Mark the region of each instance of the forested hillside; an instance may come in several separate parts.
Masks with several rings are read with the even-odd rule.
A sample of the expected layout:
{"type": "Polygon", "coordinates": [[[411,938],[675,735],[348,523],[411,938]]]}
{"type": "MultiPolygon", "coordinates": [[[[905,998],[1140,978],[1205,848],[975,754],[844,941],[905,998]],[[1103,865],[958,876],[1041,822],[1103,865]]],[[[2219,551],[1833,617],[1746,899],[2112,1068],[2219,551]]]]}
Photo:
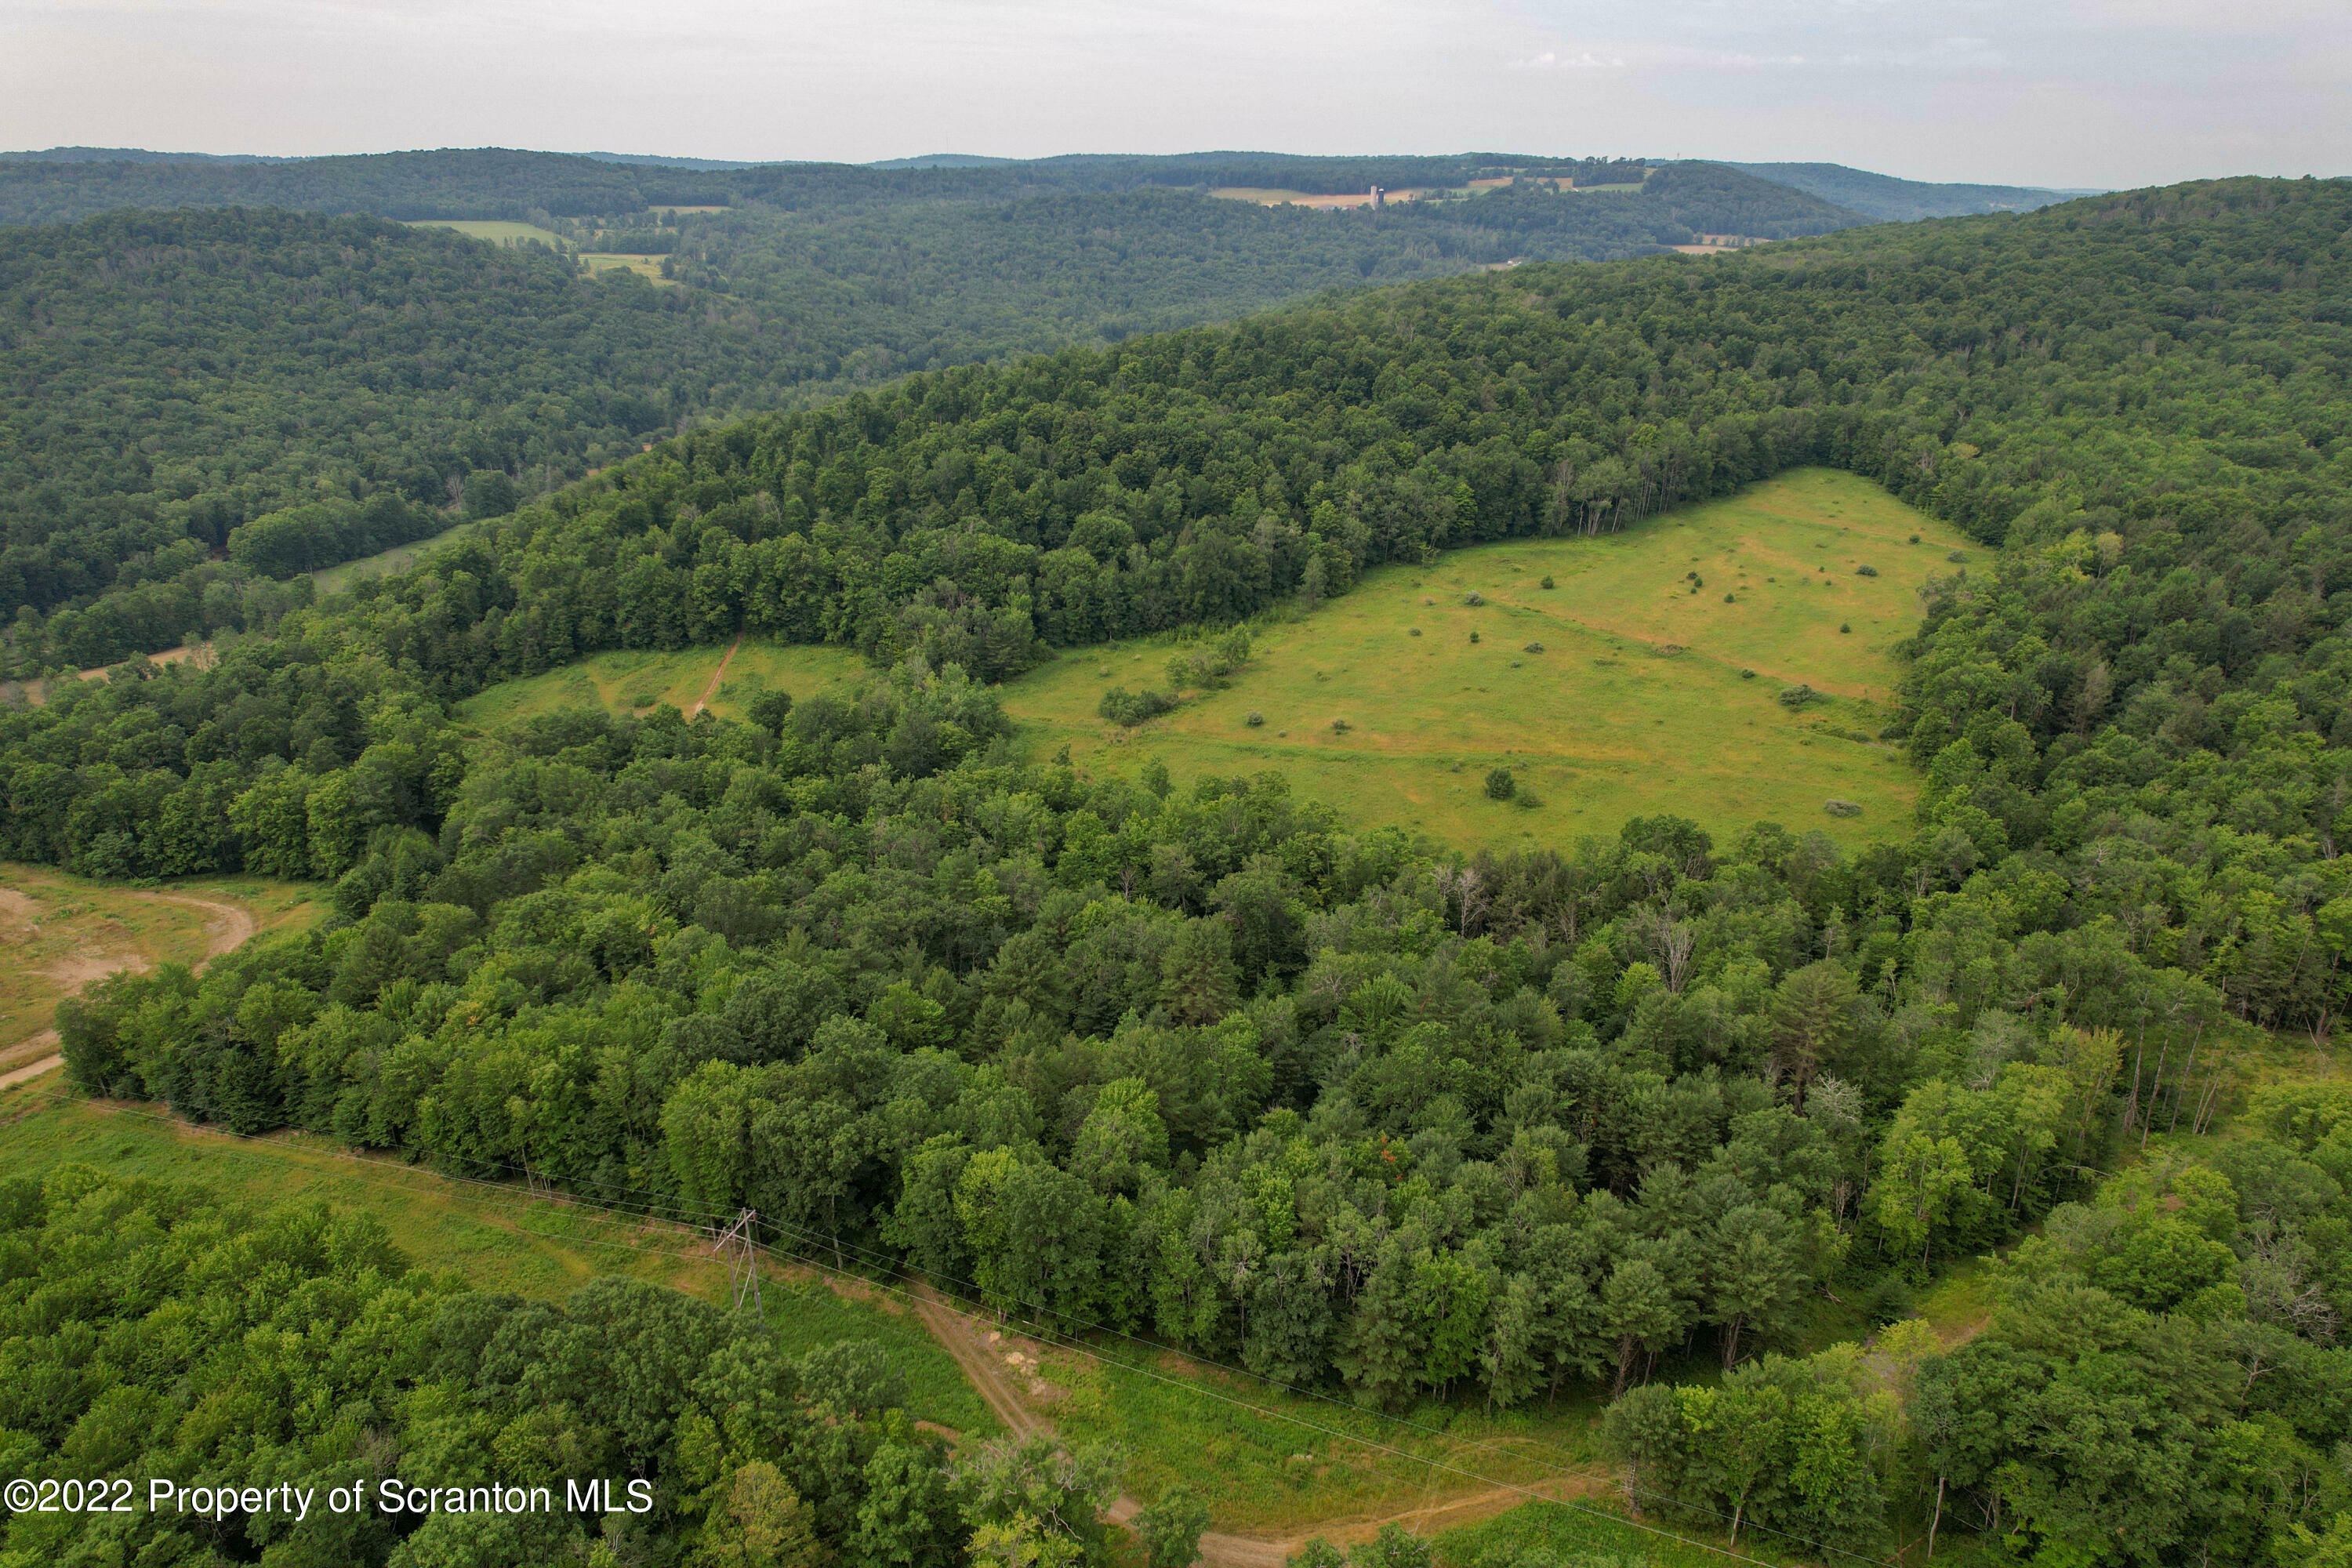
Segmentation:
{"type": "Polygon", "coordinates": [[[1911,181],[1831,163],[1727,163],[1725,166],[1805,192],[1880,221],[1904,221],[2004,211],[2029,211],[2087,193],[1994,184],[1911,181]]]}
{"type": "Polygon", "coordinates": [[[1545,159],[1525,154],[1474,153],[1445,157],[1319,158],[1268,153],[1212,153],[1160,157],[1080,155],[1031,161],[898,168],[820,163],[692,168],[501,149],[446,150],[258,163],[0,160],[0,223],[55,223],[122,207],[268,206],[341,214],[366,213],[403,219],[509,219],[632,213],[660,206],[744,203],[786,211],[835,210],[859,205],[1003,200],[1055,193],[1118,193],[1150,187],[1202,190],[1235,186],[1358,193],[1377,183],[1392,188],[1461,185],[1469,179],[1519,171],[1597,184],[1642,180],[1641,160],[1545,159]]]}
{"type": "Polygon", "coordinates": [[[59,1018],[72,1080],[253,1132],[285,1126],[705,1214],[752,1206],[780,1240],[914,1269],[1009,1315],[1073,1331],[1104,1324],[1375,1406],[1473,1398],[1497,1408],[1597,1385],[1643,1506],[1875,1555],[1936,1524],[2052,1563],[2322,1563],[2352,1529],[2344,1240],[2352,1114],[2336,1085],[2251,1088],[2291,1038],[2326,1041],[2352,994],[2349,399],[2352,191],[2245,180],[1803,242],[1748,256],[1551,268],[1415,285],[1012,365],[937,371],[830,405],[691,434],[493,523],[421,570],[286,616],[205,669],[141,667],[0,719],[5,854],[113,877],[242,868],[331,882],[334,920],[215,963],[110,980],[59,1018]],[[1766,823],[1719,839],[1661,816],[1574,849],[1474,858],[1350,825],[1276,778],[1109,781],[1015,764],[988,679],[1112,635],[1218,626],[1466,541],[1608,531],[1802,461],[1844,465],[2000,547],[1932,584],[1894,737],[1924,774],[1914,828],[1848,858],[1822,835],[1766,823]],[[890,670],[854,697],[762,694],[746,721],[564,713],[474,736],[448,719],[454,699],[603,647],[675,647],[749,628],[859,647],[890,670]],[[2011,1244],[1989,1327],[1963,1348],[1895,1332],[1874,1356],[1783,1357],[1823,1301],[1883,1323],[1949,1260],[2011,1244]],[[1628,1393],[1693,1350],[1729,1369],[1721,1384],[1628,1393]],[[2231,1113],[2250,1135],[2219,1149],[2199,1136],[2231,1113]]]}
{"type": "Polygon", "coordinates": [[[411,1265],[368,1219],[298,1208],[257,1215],[192,1190],[112,1178],[70,1166],[45,1179],[0,1184],[0,1249],[9,1286],[0,1327],[0,1463],[44,1480],[47,1507],[13,1507],[0,1536],[0,1562],[267,1562],[520,1568],[562,1562],[677,1561],[690,1543],[696,1563],[960,1561],[967,1537],[1054,1503],[1090,1522],[1100,1499],[1069,1495],[1033,1450],[976,1448],[950,1473],[942,1439],[916,1426],[904,1407],[904,1382],[871,1342],[827,1346],[793,1359],[751,1321],[677,1292],[612,1279],[585,1285],[560,1307],[465,1289],[411,1265]],[[615,1476],[609,1512],[578,1492],[615,1476]],[[168,1478],[182,1489],[152,1507],[147,1477],[168,1478]]]}
{"type": "MultiPolygon", "coordinates": [[[[494,151],[278,163],[0,163],[0,187],[26,174],[86,179],[86,206],[241,200],[403,216],[523,212],[581,250],[660,254],[667,287],[646,289],[621,271],[592,283],[538,245],[491,250],[443,234],[284,212],[118,213],[64,226],[0,227],[0,594],[38,614],[110,600],[44,640],[19,620],[14,657],[86,666],[265,624],[290,600],[266,582],[399,544],[446,526],[468,474],[483,475],[476,514],[553,487],[689,422],[812,402],[898,374],[1219,320],[1333,288],[1444,275],[1526,257],[1602,259],[1642,254],[1713,228],[1780,236],[1836,228],[1848,216],[1794,192],[1701,164],[1662,169],[1639,194],[1575,198],[1544,186],[1414,204],[1383,214],[1275,209],[1166,186],[1165,181],[1466,177],[1487,165],[1457,160],[1064,159],[1007,171],[877,171],[823,165],[730,173],[726,189],[660,188],[681,172],[494,151]],[[648,211],[661,201],[716,201],[717,213],[648,211]],[[227,546],[247,524],[262,529],[247,551],[227,546]]],[[[1559,169],[1641,181],[1641,166],[1565,163],[1559,169]]]]}
{"type": "Polygon", "coordinates": [[[694,408],[753,406],[778,398],[800,369],[757,321],[618,275],[588,280],[565,258],[371,219],[234,212],[117,215],[68,227],[0,230],[0,592],[26,618],[115,587],[106,632],[55,639],[63,658],[90,663],[247,622],[251,584],[437,531],[470,473],[497,471],[498,509],[511,505],[514,475],[532,489],[625,453],[694,408]],[[238,532],[268,515],[262,531],[303,532],[302,548],[238,551],[238,532]]]}

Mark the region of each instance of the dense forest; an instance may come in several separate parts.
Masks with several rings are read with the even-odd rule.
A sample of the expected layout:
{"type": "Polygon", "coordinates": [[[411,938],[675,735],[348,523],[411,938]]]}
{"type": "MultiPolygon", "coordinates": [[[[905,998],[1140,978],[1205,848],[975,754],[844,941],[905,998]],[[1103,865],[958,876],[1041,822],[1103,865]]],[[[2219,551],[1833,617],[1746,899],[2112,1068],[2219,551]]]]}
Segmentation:
{"type": "Polygon", "coordinates": [[[974,1444],[956,1460],[903,1409],[903,1381],[872,1342],[849,1342],[787,1357],[762,1325],[678,1292],[610,1279],[583,1286],[561,1306],[467,1289],[410,1264],[367,1218],[292,1207],[257,1215],[193,1190],[112,1178],[70,1166],[42,1180],[0,1183],[0,1458],[13,1477],[42,1477],[48,1508],[11,1506],[0,1563],[113,1562],[515,1568],[552,1563],[687,1563],[698,1568],[814,1568],[830,1560],[949,1568],[975,1534],[1098,1552],[1101,1465],[1069,1468],[1033,1446],[974,1444]],[[151,1476],[177,1483],[159,1501],[145,1484],[151,1476]]]}
{"type": "MultiPolygon", "coordinates": [[[[1640,182],[1644,166],[1639,159],[1540,159],[1527,154],[1474,153],[1447,157],[1321,158],[1255,153],[1212,153],[1160,157],[1080,155],[1013,163],[897,168],[818,163],[691,168],[500,149],[446,150],[262,163],[0,160],[0,223],[58,223],[126,207],[262,206],[336,214],[367,213],[401,219],[521,219],[633,213],[656,207],[751,204],[782,211],[837,211],[855,206],[1007,200],[1046,194],[1120,193],[1151,187],[1199,190],[1230,186],[1359,193],[1375,183],[1393,188],[1461,185],[1471,179],[1520,172],[1592,184],[1640,182]]],[[[1786,187],[1783,194],[1818,211],[1835,210],[1786,187]]]]}
{"type": "Polygon", "coordinates": [[[1503,1406],[1598,1384],[1639,1505],[1874,1554],[1929,1523],[2055,1563],[2330,1563],[2352,1528],[2352,1351],[2342,1348],[2352,1104],[2336,1086],[2238,1089],[2273,1029],[2325,1039],[2352,997],[2352,645],[2349,191],[2336,184],[2241,181],[1803,242],[1756,256],[1548,268],[1423,284],[1003,367],[936,371],[830,405],[691,434],[492,522],[422,569],[283,616],[204,670],[139,666],[0,720],[5,854],[108,877],[244,869],[331,882],[334,920],[214,963],[110,980],[59,1016],[72,1080],[253,1132],[290,1125],[470,1170],[508,1165],[685,1215],[753,1206],[781,1241],[904,1267],[1046,1329],[1109,1325],[1381,1407],[1444,1396],[1503,1406]],[[1820,835],[1761,823],[1725,843],[1667,817],[1559,853],[1465,858],[1293,798],[1281,778],[1105,781],[1018,762],[987,681],[1105,637],[1219,626],[1347,588],[1365,567],[1484,539],[1604,531],[1802,461],[1865,473],[2000,549],[1935,584],[1893,731],[1923,772],[1914,830],[1848,857],[1820,835]],[[748,628],[861,647],[888,670],[852,698],[764,696],[747,722],[570,713],[469,737],[447,715],[455,698],[604,647],[674,647],[748,628]],[[1781,1355],[1823,1290],[1892,1322],[1943,1262],[2016,1241],[1988,1331],[1949,1353],[1902,1329],[1873,1354],[1781,1355]],[[2251,1135],[2208,1157],[2175,1145],[2228,1110],[2251,1135]],[[1719,1384],[1648,1380],[1692,1352],[1720,1360],[1719,1384]]]}
{"type": "Polygon", "coordinates": [[[1727,166],[1777,183],[1787,184],[1879,221],[1904,221],[2005,211],[2029,211],[2075,196],[2098,193],[1975,184],[1933,183],[1906,180],[1831,163],[1730,163],[1727,166]]]}
{"type": "MultiPolygon", "coordinates": [[[[587,217],[532,213],[580,249],[664,254],[667,288],[616,271],[591,279],[541,247],[498,247],[376,221],[247,211],[110,214],[69,226],[0,229],[0,590],[19,610],[8,649],[18,668],[93,665],[268,624],[294,598],[268,584],[446,528],[472,474],[494,494],[536,495],[697,421],[817,401],[898,374],[1223,319],[1333,288],[1445,275],[1521,258],[1602,259],[1643,254],[1707,231],[1811,234],[1851,220],[1814,199],[1708,164],[1665,167],[1638,195],[1579,197],[1530,186],[1360,214],[1276,209],[1159,186],[1130,169],[1169,161],[1075,160],[1050,178],[916,200],[904,175],[866,171],[709,214],[652,213],[635,184],[546,203],[587,217]],[[231,549],[231,535],[254,524],[275,536],[268,549],[231,549]],[[39,616],[112,601],[40,637],[39,616]]],[[[389,213],[441,210],[404,199],[335,164],[28,164],[26,168],[309,172],[332,207],[379,197],[389,213]]],[[[540,154],[401,155],[400,177],[459,190],[540,154]]],[[[1381,168],[1311,159],[1300,165],[1354,181],[1381,168]]],[[[1215,165],[1237,177],[1277,179],[1289,166],[1215,165]]],[[[617,176],[638,174],[586,160],[554,160],[617,176]]]]}

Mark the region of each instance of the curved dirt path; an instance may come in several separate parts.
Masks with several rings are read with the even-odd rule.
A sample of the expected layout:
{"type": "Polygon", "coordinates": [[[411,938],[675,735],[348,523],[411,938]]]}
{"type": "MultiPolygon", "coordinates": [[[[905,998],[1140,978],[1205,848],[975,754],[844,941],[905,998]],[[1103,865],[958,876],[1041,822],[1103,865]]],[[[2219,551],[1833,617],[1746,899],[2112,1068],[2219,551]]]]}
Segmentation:
{"type": "MultiPolygon", "coordinates": [[[[258,921],[251,911],[230,903],[184,894],[142,891],[132,895],[144,900],[197,910],[206,913],[207,951],[194,967],[199,973],[212,958],[233,950],[258,932],[258,921]]],[[[30,1064],[0,1075],[0,1090],[37,1078],[62,1066],[62,1057],[54,1050],[59,1038],[53,1028],[30,1037],[25,1044],[36,1049],[46,1049],[47,1053],[30,1064]]],[[[129,965],[128,960],[139,955],[125,955],[125,963],[109,963],[85,977],[76,993],[129,965]]]]}
{"type": "Polygon", "coordinates": [[[739,634],[721,659],[692,709],[685,717],[690,719],[701,713],[718,693],[725,670],[740,648],[743,640],[742,635],[739,634]]]}
{"type": "MultiPolygon", "coordinates": [[[[1487,1518],[1537,1498],[1559,1500],[1598,1493],[1608,1485],[1606,1478],[1569,1473],[1524,1487],[1500,1487],[1437,1500],[1419,1508],[1380,1516],[1347,1515],[1322,1521],[1302,1532],[1277,1539],[1211,1531],[1200,1539],[1202,1560],[1213,1568],[1279,1568],[1311,1539],[1320,1537],[1342,1545],[1371,1539],[1384,1524],[1398,1523],[1415,1534],[1426,1534],[1487,1518]]],[[[1004,1353],[992,1347],[982,1324],[956,1308],[927,1283],[916,1283],[908,1290],[923,1326],[950,1355],[1008,1430],[1017,1437],[1054,1435],[1053,1422],[1028,1406],[1004,1353]]],[[[1142,1510],[1139,1500],[1121,1494],[1106,1514],[1112,1522],[1125,1524],[1142,1510]]],[[[1000,1343],[1021,1343],[1006,1335],[1000,1343]]]]}

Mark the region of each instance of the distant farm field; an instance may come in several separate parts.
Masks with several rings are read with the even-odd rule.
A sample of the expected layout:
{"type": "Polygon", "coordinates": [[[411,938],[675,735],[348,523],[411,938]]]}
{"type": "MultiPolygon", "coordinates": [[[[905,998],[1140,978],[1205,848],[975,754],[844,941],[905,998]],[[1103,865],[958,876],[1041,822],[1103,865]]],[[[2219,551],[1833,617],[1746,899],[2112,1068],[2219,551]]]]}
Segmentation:
{"type": "Polygon", "coordinates": [[[526,240],[538,242],[558,250],[567,249],[566,242],[559,236],[542,227],[522,222],[501,220],[414,220],[409,226],[451,229],[476,238],[498,244],[510,244],[526,240]]]}
{"type": "Polygon", "coordinates": [[[662,256],[596,252],[582,252],[577,258],[593,271],[627,270],[645,278],[660,287],[677,287],[676,280],[663,278],[661,271],[662,256]]]}
{"type": "MultiPolygon", "coordinates": [[[[1367,206],[1371,203],[1369,191],[1349,193],[1316,194],[1283,189],[1251,187],[1221,187],[1209,193],[1215,198],[1244,201],[1264,205],[1293,205],[1323,209],[1337,209],[1367,206]]],[[[1423,194],[1416,189],[1385,191],[1384,196],[1387,201],[1410,201],[1423,194]]]]}
{"type": "MultiPolygon", "coordinates": [[[[664,703],[691,713],[729,650],[713,647],[667,652],[626,650],[601,654],[555,671],[491,687],[459,705],[459,718],[478,727],[493,731],[550,711],[597,707],[615,715],[646,711],[664,703]]],[[[837,647],[772,644],[746,639],[730,660],[708,707],[720,717],[740,718],[753,699],[767,690],[784,690],[797,699],[855,683],[872,675],[874,668],[856,653],[837,647]]]]}
{"type": "Polygon", "coordinates": [[[1348,595],[1261,636],[1253,660],[1227,689],[1201,695],[1166,717],[1128,731],[1097,716],[1108,688],[1163,688],[1173,641],[1157,637],[1072,651],[1003,689],[1034,760],[1066,747],[1082,768],[1131,776],[1156,758],[1181,783],[1204,775],[1285,772],[1298,795],[1336,805],[1351,823],[1405,826],[1458,847],[1569,845],[1584,834],[1611,834],[1633,816],[1671,811],[1726,835],[1761,818],[1855,844],[1903,831],[1916,795],[1916,778],[1895,747],[1878,740],[1900,672],[1893,648],[1917,626],[1920,585],[1968,542],[1869,482],[1842,472],[1809,468],[1609,536],[1491,544],[1447,553],[1433,566],[1381,568],[1348,595]],[[1510,769],[1523,804],[1488,798],[1484,782],[1492,769],[1510,769]],[[1801,684],[1826,700],[1793,709],[1780,695],[1801,684]]]}

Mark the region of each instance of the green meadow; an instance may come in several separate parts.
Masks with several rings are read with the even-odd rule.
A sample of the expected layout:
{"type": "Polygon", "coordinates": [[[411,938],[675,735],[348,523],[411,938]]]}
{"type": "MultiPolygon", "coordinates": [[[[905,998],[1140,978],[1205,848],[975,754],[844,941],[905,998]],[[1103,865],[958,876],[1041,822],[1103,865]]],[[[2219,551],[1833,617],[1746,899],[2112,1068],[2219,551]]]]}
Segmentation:
{"type": "Polygon", "coordinates": [[[471,521],[459,521],[432,536],[394,546],[372,555],[318,569],[311,574],[316,592],[320,598],[351,586],[354,583],[407,570],[417,563],[427,552],[442,544],[455,542],[475,526],[471,521]]]}
{"type": "Polygon", "coordinates": [[[558,251],[568,249],[567,243],[559,236],[541,226],[518,221],[498,220],[412,220],[407,226],[450,229],[493,244],[509,245],[526,240],[538,242],[558,251]]]}
{"type": "Polygon", "coordinates": [[[488,688],[459,706],[458,717],[478,728],[495,731],[547,712],[597,707],[614,714],[642,713],[665,703],[690,713],[725,658],[725,671],[708,708],[720,717],[740,718],[753,699],[767,690],[784,690],[798,699],[870,678],[873,668],[856,652],[836,647],[764,643],[746,638],[730,659],[724,646],[670,651],[625,650],[600,654],[552,672],[488,688]]]}
{"type": "Polygon", "coordinates": [[[1833,470],[1805,468],[1612,535],[1484,545],[1447,553],[1431,566],[1379,568],[1347,595],[1262,631],[1251,661],[1226,689],[1192,695],[1173,713],[1129,731],[1102,721],[1097,707],[1109,687],[1164,689],[1172,639],[1154,637],[1072,651],[1003,689],[1034,759],[1067,748],[1084,769],[1131,776],[1157,759],[1178,779],[1282,771],[1298,795],[1337,805],[1350,823],[1406,826],[1463,848],[1567,845],[1645,813],[1675,812],[1723,835],[1762,818],[1855,845],[1900,831],[1916,798],[1916,778],[1895,747],[1880,739],[1901,671],[1895,649],[1919,624],[1918,588],[1969,542],[1866,480],[1833,470]],[[1513,772],[1517,799],[1489,799],[1484,781],[1498,766],[1513,772]],[[1825,700],[1791,709],[1780,693],[1801,684],[1825,700]]]}
{"type": "Polygon", "coordinates": [[[658,287],[679,287],[676,280],[664,278],[661,272],[662,256],[604,252],[583,252],[578,255],[579,261],[594,272],[630,270],[658,287]]]}

